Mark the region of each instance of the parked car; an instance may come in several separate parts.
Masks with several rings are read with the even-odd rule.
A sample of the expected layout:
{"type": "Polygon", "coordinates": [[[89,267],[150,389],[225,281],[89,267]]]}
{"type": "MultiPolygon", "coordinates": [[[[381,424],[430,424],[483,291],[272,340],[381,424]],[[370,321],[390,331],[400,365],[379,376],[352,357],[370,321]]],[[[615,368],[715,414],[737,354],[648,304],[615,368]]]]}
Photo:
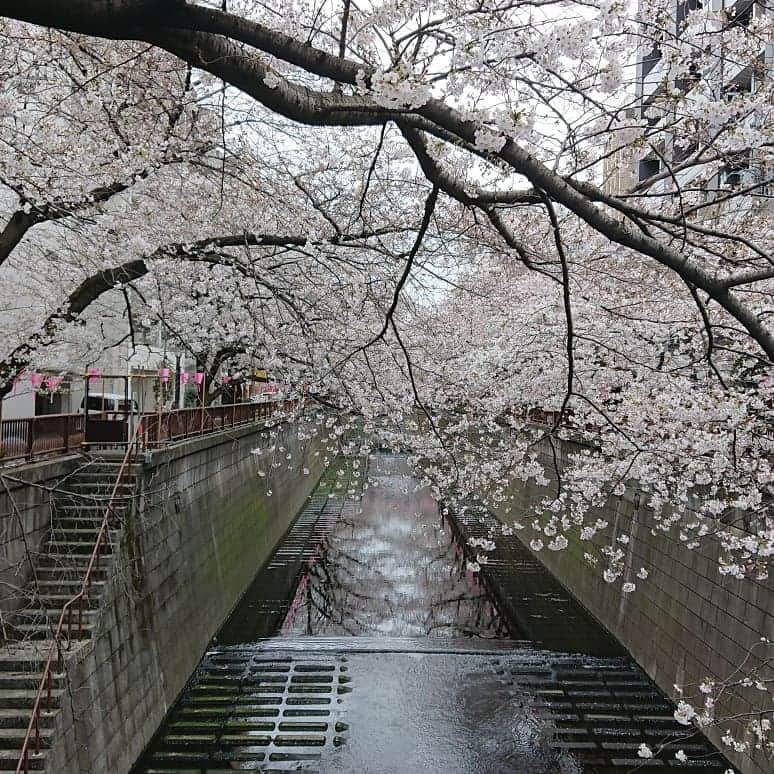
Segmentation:
{"type": "MultiPolygon", "coordinates": [[[[132,399],[127,400],[124,395],[115,393],[90,393],[88,396],[88,411],[98,413],[107,414],[107,419],[112,420],[118,420],[125,419],[128,414],[139,414],[139,409],[136,401],[132,399]]],[[[87,398],[85,397],[81,400],[80,413],[85,413],[87,405],[87,398]]]]}

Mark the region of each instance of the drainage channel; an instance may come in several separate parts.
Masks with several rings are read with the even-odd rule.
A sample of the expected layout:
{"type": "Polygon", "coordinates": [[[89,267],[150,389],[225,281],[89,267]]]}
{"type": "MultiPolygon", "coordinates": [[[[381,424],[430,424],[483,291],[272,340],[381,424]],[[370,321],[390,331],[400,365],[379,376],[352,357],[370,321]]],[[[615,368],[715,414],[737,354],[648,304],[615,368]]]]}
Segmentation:
{"type": "Polygon", "coordinates": [[[210,649],[132,774],[210,774],[227,771],[385,773],[442,772],[552,774],[621,774],[625,772],[722,771],[729,766],[703,738],[675,722],[671,705],[625,652],[526,552],[498,548],[484,586],[467,571],[461,540],[489,527],[480,519],[443,524],[430,494],[418,488],[404,456],[379,452],[364,460],[338,460],[331,466],[269,563],[261,570],[210,649]],[[652,759],[637,756],[643,742],[657,753],[652,759]],[[681,749],[688,761],[674,758],[681,749]]]}

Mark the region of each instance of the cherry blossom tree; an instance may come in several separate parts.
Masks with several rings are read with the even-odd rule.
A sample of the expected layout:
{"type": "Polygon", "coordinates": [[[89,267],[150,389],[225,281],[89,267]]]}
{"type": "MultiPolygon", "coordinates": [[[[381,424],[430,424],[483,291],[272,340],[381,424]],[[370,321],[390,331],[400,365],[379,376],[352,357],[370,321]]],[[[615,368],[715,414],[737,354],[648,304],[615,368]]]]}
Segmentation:
{"type": "MultiPolygon", "coordinates": [[[[607,534],[597,509],[635,483],[647,496],[654,530],[675,531],[688,551],[701,540],[716,539],[723,549],[719,572],[739,578],[766,578],[774,550],[772,449],[774,322],[771,213],[772,149],[771,13],[737,14],[719,5],[642,0],[636,10],[618,1],[486,0],[261,3],[124,0],[6,0],[0,93],[4,214],[0,259],[29,275],[28,294],[41,283],[40,266],[52,267],[44,302],[14,339],[4,362],[6,379],[118,283],[129,300],[160,320],[193,353],[232,351],[249,362],[257,357],[291,381],[309,383],[328,405],[356,414],[368,429],[415,450],[439,494],[464,501],[473,493],[505,508],[514,479],[543,484],[545,496],[519,524],[534,550],[557,550],[607,534]],[[646,79],[656,80],[652,98],[643,99],[646,79]],[[587,441],[579,452],[563,454],[579,437],[587,441]]],[[[646,577],[626,575],[620,541],[612,539],[589,560],[626,594],[646,577]]]]}

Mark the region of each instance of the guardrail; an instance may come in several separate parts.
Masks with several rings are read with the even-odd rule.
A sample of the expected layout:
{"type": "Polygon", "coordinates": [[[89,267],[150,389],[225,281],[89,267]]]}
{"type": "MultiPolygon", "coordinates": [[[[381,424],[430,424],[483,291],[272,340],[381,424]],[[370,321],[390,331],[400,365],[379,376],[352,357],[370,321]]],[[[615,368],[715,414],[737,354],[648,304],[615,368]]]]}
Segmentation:
{"type": "Polygon", "coordinates": [[[30,748],[34,745],[35,754],[40,752],[41,741],[40,732],[40,719],[43,709],[50,710],[52,705],[53,673],[55,662],[57,672],[62,673],[64,666],[63,650],[69,648],[74,629],[79,635],[83,628],[83,609],[84,599],[88,603],[91,592],[93,575],[100,570],[100,559],[109,541],[109,532],[114,516],[114,506],[119,486],[122,482],[130,461],[137,451],[136,432],[128,444],[110,495],[83,580],[81,590],[64,604],[51,643],[33,705],[31,716],[22,745],[15,774],[30,774],[29,762],[30,748]]]}
{"type": "MultiPolygon", "coordinates": [[[[131,431],[123,437],[128,437],[136,426],[139,431],[137,444],[143,448],[152,448],[171,442],[265,419],[277,412],[295,409],[300,404],[297,400],[259,402],[190,408],[160,412],[129,415],[131,431]]],[[[83,413],[75,413],[2,420],[0,424],[0,462],[25,460],[67,454],[80,450],[86,441],[86,419],[83,413]]],[[[115,414],[89,413],[89,421],[114,417],[115,414]]]]}
{"type": "Polygon", "coordinates": [[[275,413],[294,410],[300,403],[299,399],[285,401],[268,401],[261,403],[246,403],[182,409],[154,414],[141,414],[139,442],[143,448],[153,448],[168,443],[242,425],[254,423],[268,418],[275,413]]]}
{"type": "Polygon", "coordinates": [[[74,450],[79,449],[84,439],[84,422],[85,418],[83,414],[56,414],[17,419],[8,419],[0,422],[0,460],[31,459],[38,456],[46,456],[58,454],[66,454],[74,450]]]}

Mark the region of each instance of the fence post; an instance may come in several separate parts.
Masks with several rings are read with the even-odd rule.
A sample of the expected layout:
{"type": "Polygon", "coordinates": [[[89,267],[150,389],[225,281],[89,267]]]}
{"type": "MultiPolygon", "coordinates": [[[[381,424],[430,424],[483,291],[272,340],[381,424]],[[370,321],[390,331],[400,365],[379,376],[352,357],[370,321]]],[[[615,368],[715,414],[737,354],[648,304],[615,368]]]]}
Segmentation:
{"type": "Polygon", "coordinates": [[[35,417],[28,419],[27,431],[26,458],[31,460],[32,454],[34,440],[35,424],[35,417]]]}
{"type": "Polygon", "coordinates": [[[66,454],[69,450],[70,428],[70,415],[66,413],[64,420],[64,429],[63,427],[64,438],[63,449],[66,454]]]}

